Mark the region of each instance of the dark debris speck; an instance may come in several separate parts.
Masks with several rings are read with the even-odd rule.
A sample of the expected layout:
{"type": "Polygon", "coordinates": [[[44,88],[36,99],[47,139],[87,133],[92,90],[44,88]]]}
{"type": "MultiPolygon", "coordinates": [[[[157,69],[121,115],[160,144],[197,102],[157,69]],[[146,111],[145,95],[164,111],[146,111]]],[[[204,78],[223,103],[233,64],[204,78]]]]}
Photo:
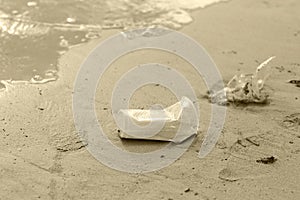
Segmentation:
{"type": "Polygon", "coordinates": [[[273,156],[269,156],[271,157],[267,157],[256,160],[257,163],[267,164],[271,164],[275,163],[278,159],[273,156]]]}

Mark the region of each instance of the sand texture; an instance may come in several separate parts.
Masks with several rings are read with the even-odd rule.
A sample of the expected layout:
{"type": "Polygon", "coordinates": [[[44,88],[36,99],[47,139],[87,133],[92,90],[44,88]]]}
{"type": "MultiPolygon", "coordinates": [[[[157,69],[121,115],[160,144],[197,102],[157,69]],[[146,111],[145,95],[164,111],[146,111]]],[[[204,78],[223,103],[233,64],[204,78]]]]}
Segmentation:
{"type": "MultiPolygon", "coordinates": [[[[173,55],[153,50],[146,50],[132,53],[116,61],[105,73],[99,84],[96,96],[96,111],[104,129],[113,143],[129,151],[136,152],[145,152],[152,151],[165,145],[157,142],[137,141],[122,141],[118,136],[118,131],[111,114],[110,101],[113,85],[128,69],[141,63],[156,62],[168,64],[184,74],[194,88],[200,104],[200,130],[191,147],[181,158],[171,165],[159,171],[143,174],[129,174],[110,169],[96,160],[85,148],[87,144],[78,137],[73,121],[72,102],[73,85],[80,65],[94,47],[109,36],[120,30],[108,30],[103,32],[102,38],[73,48],[59,60],[59,80],[45,84],[6,84],[7,90],[0,92],[0,199],[45,199],[49,200],[78,199],[195,199],[211,200],[218,199],[260,199],[265,200],[300,199],[300,90],[299,86],[300,72],[300,0],[233,0],[226,3],[221,3],[192,12],[194,21],[180,30],[204,46],[216,63],[226,83],[237,73],[253,73],[259,64],[271,56],[276,56],[271,65],[270,75],[265,87],[269,95],[269,104],[228,105],[226,120],[222,133],[214,150],[205,159],[198,159],[197,153],[204,138],[209,122],[210,103],[205,97],[207,89],[188,63],[173,55]]],[[[155,102],[167,106],[177,103],[173,94],[161,87],[149,86],[136,93],[131,102],[131,107],[148,106],[155,102]]]]}

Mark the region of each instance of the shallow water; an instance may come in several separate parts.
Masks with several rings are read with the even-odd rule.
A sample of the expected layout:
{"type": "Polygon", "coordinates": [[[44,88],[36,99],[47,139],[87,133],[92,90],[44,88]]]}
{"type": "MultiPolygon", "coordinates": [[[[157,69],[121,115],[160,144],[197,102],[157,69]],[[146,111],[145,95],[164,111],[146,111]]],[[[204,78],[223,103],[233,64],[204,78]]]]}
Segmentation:
{"type": "Polygon", "coordinates": [[[152,25],[162,25],[170,28],[177,29],[193,21],[189,13],[191,10],[203,7],[223,0],[192,0],[188,1],[184,0],[135,0],[41,0],[37,1],[15,0],[0,0],[0,80],[27,81],[34,83],[42,83],[55,80],[57,79],[57,63],[60,56],[67,52],[69,48],[87,42],[92,39],[100,37],[102,29],[110,29],[114,28],[123,29],[127,29],[152,25]]]}

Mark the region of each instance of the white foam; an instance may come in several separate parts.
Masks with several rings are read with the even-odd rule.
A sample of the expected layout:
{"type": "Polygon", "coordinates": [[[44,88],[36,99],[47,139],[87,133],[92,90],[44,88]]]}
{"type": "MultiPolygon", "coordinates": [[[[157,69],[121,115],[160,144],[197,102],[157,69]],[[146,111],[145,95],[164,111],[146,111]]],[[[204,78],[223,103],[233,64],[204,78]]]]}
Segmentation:
{"type": "Polygon", "coordinates": [[[156,3],[156,4],[165,6],[167,8],[173,8],[190,9],[205,8],[205,7],[215,3],[221,2],[224,1],[228,1],[226,0],[153,0],[152,2],[156,3]]]}
{"type": "Polygon", "coordinates": [[[144,26],[156,24],[166,26],[170,28],[179,28],[183,26],[181,25],[187,24],[193,21],[192,17],[189,11],[199,8],[204,8],[212,4],[220,2],[229,1],[227,0],[148,0],[143,2],[135,0],[111,0],[106,3],[110,9],[110,15],[113,19],[107,21],[108,27],[106,28],[110,28],[110,25],[114,25],[114,27],[127,28],[131,26],[135,27],[138,25],[144,26]]]}

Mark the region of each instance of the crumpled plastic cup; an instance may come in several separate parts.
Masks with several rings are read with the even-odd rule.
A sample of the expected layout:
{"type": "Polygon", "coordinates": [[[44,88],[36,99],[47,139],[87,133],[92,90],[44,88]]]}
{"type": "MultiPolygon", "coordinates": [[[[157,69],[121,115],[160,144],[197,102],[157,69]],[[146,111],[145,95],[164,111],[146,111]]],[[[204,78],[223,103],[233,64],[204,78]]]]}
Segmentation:
{"type": "Polygon", "coordinates": [[[121,130],[119,134],[120,138],[125,139],[133,139],[152,140],[165,141],[177,143],[181,143],[184,141],[197,134],[198,127],[199,123],[197,114],[196,109],[192,101],[188,97],[183,97],[180,101],[166,108],[156,108],[148,110],[134,109],[122,109],[118,112],[117,116],[117,120],[121,122],[121,130]]]}

